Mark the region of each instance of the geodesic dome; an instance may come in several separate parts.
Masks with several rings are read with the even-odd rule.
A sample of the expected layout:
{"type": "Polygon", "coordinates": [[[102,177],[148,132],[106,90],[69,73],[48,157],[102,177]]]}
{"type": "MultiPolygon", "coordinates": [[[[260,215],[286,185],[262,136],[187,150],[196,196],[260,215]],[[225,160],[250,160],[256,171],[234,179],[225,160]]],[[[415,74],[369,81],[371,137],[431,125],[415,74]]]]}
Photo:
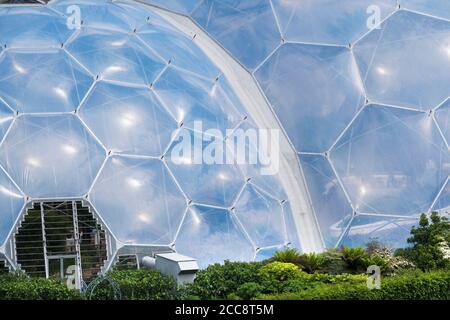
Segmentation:
{"type": "Polygon", "coordinates": [[[81,199],[88,202],[112,236],[111,257],[124,248],[156,248],[176,251],[199,259],[202,266],[215,261],[263,259],[279,248],[290,244],[306,252],[342,245],[362,245],[375,238],[395,247],[402,246],[419,213],[446,209],[450,204],[448,128],[450,81],[446,67],[450,65],[450,5],[442,1],[408,0],[319,1],[275,0],[156,0],[136,1],[52,0],[46,5],[0,5],[0,135],[0,192],[0,254],[11,255],[11,236],[19,224],[30,202],[60,199],[81,199]],[[206,129],[268,128],[281,130],[280,172],[273,176],[262,175],[256,165],[199,165],[188,159],[181,165],[168,156],[180,135],[193,137],[203,134],[194,128],[199,119],[206,129]],[[80,12],[80,28],[71,28],[73,13],[80,12]]]}
{"type": "MultiPolygon", "coordinates": [[[[151,8],[128,1],[53,1],[47,5],[0,5],[0,105],[1,109],[0,182],[0,251],[13,259],[13,234],[26,214],[27,206],[38,201],[81,199],[92,207],[114,242],[109,249],[109,259],[125,248],[157,248],[161,251],[173,250],[197,258],[202,265],[225,260],[253,260],[274,249],[298,242],[288,199],[276,177],[261,176],[256,167],[223,164],[215,165],[197,164],[189,157],[180,165],[169,155],[182,134],[193,138],[192,142],[204,132],[196,131],[195,122],[201,120],[202,130],[257,127],[221,70],[193,40],[194,35],[180,31],[151,8]],[[68,8],[78,11],[82,20],[77,28],[71,28],[68,8]]],[[[216,137],[224,146],[229,147],[224,137],[216,137]]],[[[201,151],[208,146],[200,145],[201,151]]]]}

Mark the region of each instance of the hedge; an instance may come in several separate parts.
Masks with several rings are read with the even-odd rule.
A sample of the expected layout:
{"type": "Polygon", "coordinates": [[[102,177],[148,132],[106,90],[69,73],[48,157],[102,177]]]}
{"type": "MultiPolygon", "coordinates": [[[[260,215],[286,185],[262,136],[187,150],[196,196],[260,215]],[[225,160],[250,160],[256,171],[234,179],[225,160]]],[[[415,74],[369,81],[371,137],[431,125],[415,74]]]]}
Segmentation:
{"type": "Polygon", "coordinates": [[[65,283],[58,279],[32,278],[27,277],[21,274],[8,274],[0,276],[0,300],[78,300],[83,298],[78,290],[68,289],[65,283]]]}
{"type": "MultiPolygon", "coordinates": [[[[122,300],[171,300],[177,298],[177,285],[175,281],[172,277],[161,274],[159,271],[150,269],[140,269],[138,270],[113,270],[107,273],[108,278],[115,282],[119,288],[122,300]]],[[[88,298],[94,300],[109,300],[114,298],[114,290],[109,283],[106,281],[97,286],[94,292],[88,298]]]]}
{"type": "Polygon", "coordinates": [[[380,290],[375,289],[369,290],[365,284],[346,283],[328,284],[323,284],[314,288],[294,293],[285,293],[269,295],[263,295],[258,298],[270,300],[446,300],[450,299],[450,271],[437,271],[425,273],[415,271],[392,277],[386,277],[382,279],[380,290]]]}

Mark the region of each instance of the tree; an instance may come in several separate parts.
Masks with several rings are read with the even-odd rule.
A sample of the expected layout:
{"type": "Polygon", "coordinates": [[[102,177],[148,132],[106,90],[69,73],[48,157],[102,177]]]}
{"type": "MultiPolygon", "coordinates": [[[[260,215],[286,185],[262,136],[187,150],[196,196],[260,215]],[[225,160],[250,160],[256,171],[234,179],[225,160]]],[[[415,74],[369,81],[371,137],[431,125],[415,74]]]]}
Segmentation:
{"type": "Polygon", "coordinates": [[[450,223],[448,218],[440,216],[437,212],[433,212],[429,218],[424,214],[421,215],[418,227],[413,227],[411,230],[411,237],[407,240],[412,246],[408,248],[398,250],[396,254],[404,257],[414,262],[416,266],[425,271],[433,269],[441,269],[450,268],[450,260],[448,254],[448,250],[450,242],[450,223]]]}

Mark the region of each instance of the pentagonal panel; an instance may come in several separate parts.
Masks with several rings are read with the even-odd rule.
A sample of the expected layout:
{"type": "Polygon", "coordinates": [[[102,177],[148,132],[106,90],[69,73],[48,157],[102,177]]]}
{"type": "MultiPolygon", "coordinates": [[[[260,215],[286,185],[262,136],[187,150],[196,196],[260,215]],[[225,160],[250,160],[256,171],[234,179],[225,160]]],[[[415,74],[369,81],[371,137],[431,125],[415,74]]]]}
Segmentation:
{"type": "Polygon", "coordinates": [[[233,0],[224,2],[216,0],[205,0],[194,12],[192,16],[202,27],[225,47],[235,57],[244,65],[249,69],[253,69],[259,65],[277,46],[281,42],[281,38],[270,3],[266,0],[245,0],[247,1],[233,0]]]}
{"type": "Polygon", "coordinates": [[[309,152],[323,152],[327,150],[347,125],[364,102],[363,90],[356,65],[350,51],[342,47],[299,45],[301,44],[288,44],[281,47],[255,74],[286,131],[298,151],[309,152]]]}
{"type": "Polygon", "coordinates": [[[253,260],[255,253],[253,247],[232,217],[229,211],[225,210],[200,206],[194,206],[189,209],[182,225],[176,241],[176,246],[177,252],[196,258],[202,268],[209,264],[218,262],[222,263],[224,260],[239,261],[246,261],[253,260]]]}
{"type": "Polygon", "coordinates": [[[90,76],[62,50],[56,49],[51,49],[37,53],[29,51],[13,50],[5,52],[0,58],[0,66],[2,73],[0,76],[0,95],[10,107],[21,112],[28,112],[32,113],[45,112],[73,112],[78,106],[86,93],[93,82],[93,78],[90,76]]]}
{"type": "Polygon", "coordinates": [[[92,189],[89,198],[99,214],[119,241],[128,244],[143,244],[168,245],[172,243],[183,215],[186,210],[186,200],[172,179],[164,165],[160,160],[134,158],[118,156],[113,156],[108,159],[92,189]]]}
{"type": "Polygon", "coordinates": [[[25,194],[34,198],[69,197],[83,196],[87,192],[105,157],[105,152],[102,148],[86,130],[76,116],[72,115],[48,116],[24,116],[16,119],[8,135],[0,148],[0,162],[25,194]]]}
{"type": "Polygon", "coordinates": [[[0,99],[0,141],[2,140],[10,125],[13,120],[14,116],[14,112],[0,99]]]}
{"type": "Polygon", "coordinates": [[[397,4],[395,0],[342,0],[338,1],[332,0],[304,0],[300,1],[294,0],[274,0],[272,1],[284,38],[290,41],[298,41],[312,43],[320,43],[346,45],[356,40],[367,32],[372,28],[376,27],[382,20],[396,9],[397,4]]]}
{"type": "Polygon", "coordinates": [[[84,28],[78,37],[68,45],[68,50],[85,66],[95,75],[98,75],[100,78],[144,85],[150,85],[165,66],[165,62],[163,60],[137,40],[133,35],[105,30],[84,28]]]}
{"type": "Polygon", "coordinates": [[[193,39],[181,33],[166,23],[158,23],[154,21],[150,21],[145,26],[141,27],[137,33],[139,37],[144,43],[150,47],[162,57],[176,67],[187,70],[206,77],[212,80],[216,78],[220,74],[220,70],[216,67],[200,48],[194,43],[193,39]]]}
{"type": "Polygon", "coordinates": [[[449,99],[435,111],[435,117],[441,131],[447,143],[447,146],[450,146],[450,99],[449,99]]]}
{"type": "Polygon", "coordinates": [[[376,241],[388,246],[391,248],[399,248],[404,247],[410,234],[411,227],[417,225],[417,219],[403,219],[386,217],[366,216],[359,215],[354,218],[348,231],[339,245],[354,247],[365,246],[372,241],[376,241]]]}
{"type": "Polygon", "coordinates": [[[450,2],[441,0],[399,0],[402,7],[408,9],[420,12],[426,14],[447,19],[450,19],[450,2]]]}
{"type": "Polygon", "coordinates": [[[285,244],[287,239],[284,216],[280,202],[272,198],[251,184],[247,184],[240,196],[234,208],[234,212],[256,246],[261,247],[281,245],[285,244]]]}
{"type": "Polygon", "coordinates": [[[20,214],[25,201],[23,196],[17,188],[1,168],[0,170],[0,246],[6,241],[9,233],[12,229],[17,219],[20,214]]]}
{"type": "Polygon", "coordinates": [[[200,132],[195,132],[185,129],[181,129],[165,157],[167,164],[183,190],[188,196],[192,200],[198,203],[226,207],[231,206],[245,183],[245,179],[239,168],[233,164],[226,164],[227,149],[225,144],[220,138],[205,135],[200,132]]]}
{"type": "Polygon", "coordinates": [[[107,148],[117,153],[133,154],[155,156],[161,156],[163,152],[168,146],[171,139],[172,132],[177,129],[177,123],[160,104],[149,89],[140,89],[121,86],[101,82],[96,85],[91,94],[80,109],[80,116],[107,148]]]}
{"type": "Polygon", "coordinates": [[[55,13],[43,6],[39,7],[15,6],[10,7],[3,7],[0,13],[0,44],[9,48],[41,48],[60,47],[70,36],[75,31],[69,29],[66,25],[66,18],[55,13]]]}
{"type": "Polygon", "coordinates": [[[406,11],[399,11],[382,24],[381,29],[375,29],[354,46],[354,50],[365,84],[369,98],[375,101],[389,104],[413,107],[423,110],[428,110],[435,107],[450,95],[450,79],[447,71],[450,67],[450,22],[440,20],[406,11]]]}
{"type": "Polygon", "coordinates": [[[300,157],[309,192],[314,210],[326,247],[334,247],[350,221],[353,211],[329,163],[324,157],[320,156],[301,155],[300,157]]]}
{"type": "Polygon", "coordinates": [[[431,116],[425,113],[374,105],[370,105],[365,108],[357,119],[338,143],[332,153],[332,159],[337,171],[353,202],[355,209],[361,212],[407,214],[428,210],[447,177],[450,169],[450,155],[437,129],[431,116]]]}
{"type": "Polygon", "coordinates": [[[196,122],[202,126],[201,130],[216,129],[222,130],[225,135],[225,129],[231,129],[235,127],[244,116],[242,106],[225,79],[221,78],[217,81],[213,81],[213,79],[206,79],[202,77],[175,69],[169,68],[159,79],[154,86],[155,91],[179,123],[183,123],[186,128],[194,129],[196,122]]]}

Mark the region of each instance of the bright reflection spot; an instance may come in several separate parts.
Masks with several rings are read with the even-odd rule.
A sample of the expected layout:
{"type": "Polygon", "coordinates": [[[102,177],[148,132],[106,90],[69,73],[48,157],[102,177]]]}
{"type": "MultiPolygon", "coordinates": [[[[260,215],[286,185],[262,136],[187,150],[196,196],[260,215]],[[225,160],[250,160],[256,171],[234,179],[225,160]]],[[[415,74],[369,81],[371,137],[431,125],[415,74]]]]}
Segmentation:
{"type": "Polygon", "coordinates": [[[65,90],[59,87],[55,87],[54,90],[55,93],[59,96],[64,99],[67,99],[68,97],[68,96],[65,90]]]}
{"type": "Polygon", "coordinates": [[[195,210],[191,209],[191,213],[192,219],[194,223],[194,225],[199,225],[201,224],[201,220],[198,214],[195,210]]]}
{"type": "Polygon", "coordinates": [[[218,176],[219,179],[222,180],[228,180],[228,178],[225,174],[221,173],[219,173],[218,176]]]}
{"type": "Polygon", "coordinates": [[[216,95],[217,86],[218,85],[214,84],[211,89],[209,93],[210,96],[213,97],[216,95]]]}
{"type": "Polygon", "coordinates": [[[132,178],[128,178],[127,181],[130,186],[134,188],[138,188],[142,186],[142,182],[136,179],[132,178]]]}
{"type": "Polygon", "coordinates": [[[14,62],[13,65],[16,70],[17,71],[22,74],[28,73],[27,72],[27,70],[16,62],[14,62]]]}
{"type": "Polygon", "coordinates": [[[3,186],[0,186],[0,192],[8,196],[18,198],[22,198],[22,195],[18,194],[19,193],[14,192],[7,188],[3,186]]]}
{"type": "Polygon", "coordinates": [[[126,44],[127,40],[128,39],[124,39],[122,40],[115,40],[110,42],[110,45],[113,46],[120,47],[126,44]]]}
{"type": "Polygon", "coordinates": [[[134,125],[136,121],[136,117],[131,113],[124,113],[120,119],[120,124],[121,122],[122,126],[127,128],[132,126],[134,125]]]}
{"type": "Polygon", "coordinates": [[[146,223],[150,223],[151,222],[151,218],[149,214],[145,213],[141,213],[138,215],[138,219],[142,222],[146,223]]]}
{"type": "Polygon", "coordinates": [[[173,159],[173,162],[177,164],[190,165],[193,163],[191,158],[189,157],[178,157],[175,159],[173,159]]]}
{"type": "Polygon", "coordinates": [[[62,147],[62,150],[66,153],[70,155],[76,154],[77,153],[77,149],[74,147],[70,145],[66,144],[65,143],[62,147]]]}
{"type": "Polygon", "coordinates": [[[450,44],[446,46],[444,48],[444,53],[450,57],[450,44]]]}
{"type": "Polygon", "coordinates": [[[117,72],[124,71],[124,68],[120,66],[116,66],[112,65],[105,69],[104,73],[107,74],[115,73],[117,72]]]}
{"type": "Polygon", "coordinates": [[[385,67],[378,66],[376,69],[377,73],[380,75],[387,75],[389,74],[387,70],[388,69],[383,68],[385,67]]]}
{"type": "Polygon", "coordinates": [[[178,110],[177,113],[177,122],[179,122],[183,121],[185,116],[185,112],[183,108],[182,107],[178,107],[177,110],[178,110]]]}
{"type": "Polygon", "coordinates": [[[41,165],[39,160],[38,159],[33,157],[29,157],[27,160],[27,162],[30,166],[35,167],[39,167],[41,165]]]}
{"type": "Polygon", "coordinates": [[[366,195],[367,191],[365,186],[361,186],[360,189],[360,193],[362,196],[366,195]]]}

